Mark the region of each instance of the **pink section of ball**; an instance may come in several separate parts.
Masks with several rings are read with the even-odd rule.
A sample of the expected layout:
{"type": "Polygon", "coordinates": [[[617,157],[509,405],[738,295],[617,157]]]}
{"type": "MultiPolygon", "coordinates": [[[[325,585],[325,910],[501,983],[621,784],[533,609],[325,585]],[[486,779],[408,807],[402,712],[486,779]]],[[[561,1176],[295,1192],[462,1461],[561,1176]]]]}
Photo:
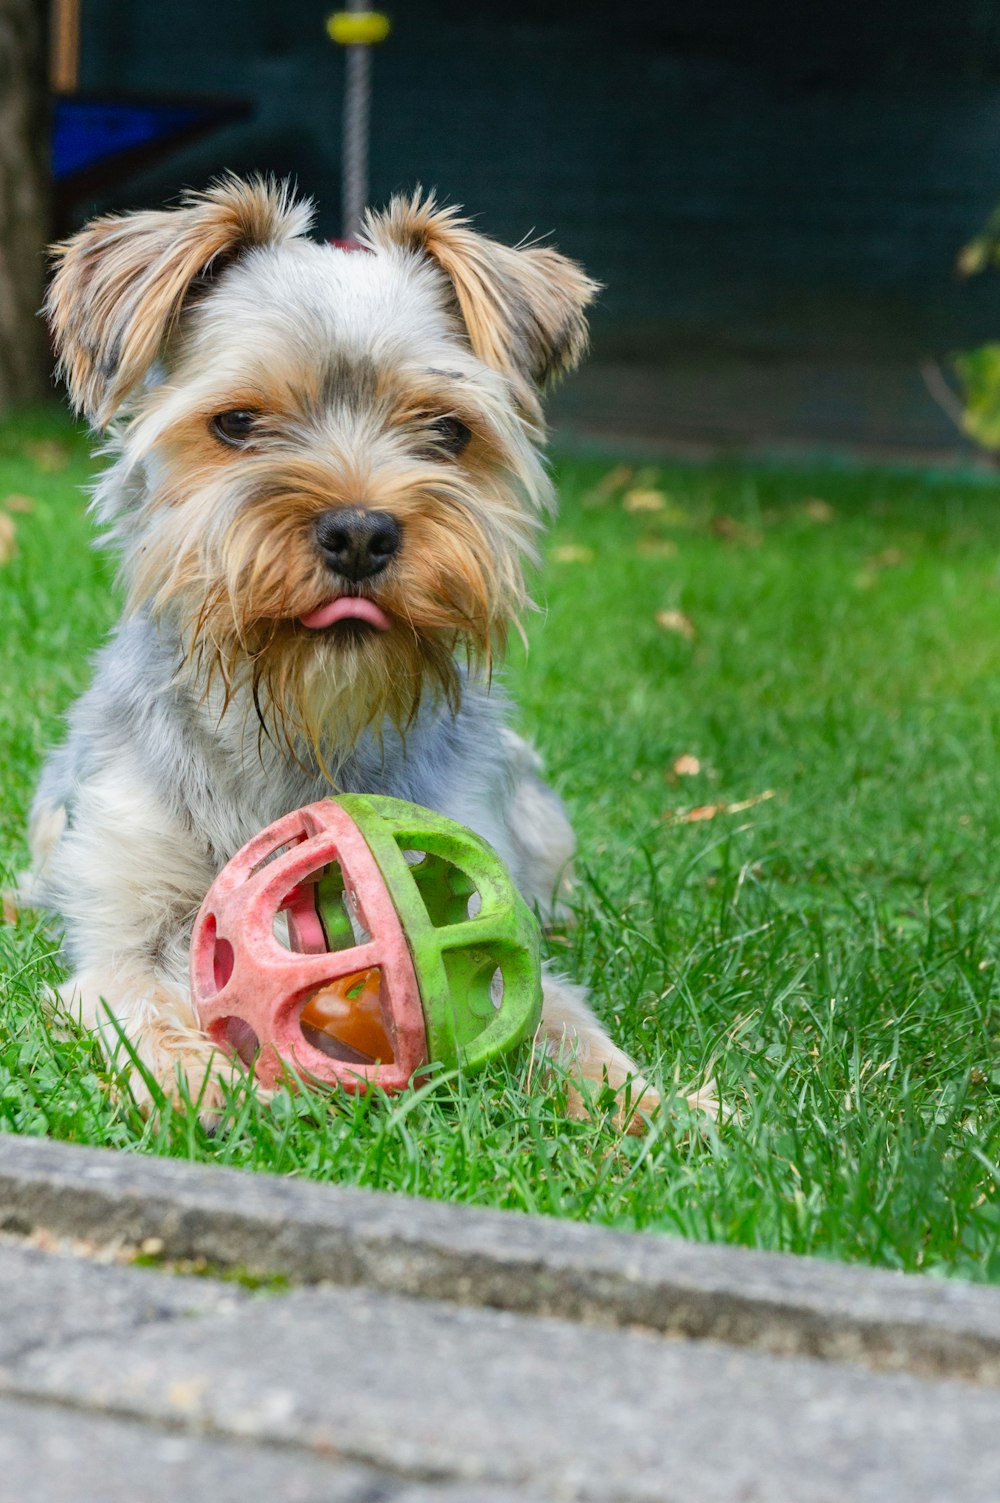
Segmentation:
{"type": "Polygon", "coordinates": [[[278,1084],[284,1060],[300,1074],[362,1092],[372,1082],[389,1091],[403,1090],[427,1060],[427,1041],[419,990],[405,935],[380,871],[358,827],[338,804],[325,799],[276,821],[239,851],[213,882],[196,919],[191,946],[192,991],[203,1027],[214,1041],[231,1052],[256,1036],[260,1049],[255,1065],[256,1079],[268,1089],[278,1084]],[[378,966],[381,975],[384,1022],[394,1047],[394,1061],[370,1065],[335,1060],[309,1043],[302,1033],[298,1018],[309,999],[333,981],[378,966]],[[329,953],[309,886],[331,860],[337,862],[371,941],[329,953]],[[294,950],[286,949],[273,932],[278,912],[284,912],[294,950]]]}

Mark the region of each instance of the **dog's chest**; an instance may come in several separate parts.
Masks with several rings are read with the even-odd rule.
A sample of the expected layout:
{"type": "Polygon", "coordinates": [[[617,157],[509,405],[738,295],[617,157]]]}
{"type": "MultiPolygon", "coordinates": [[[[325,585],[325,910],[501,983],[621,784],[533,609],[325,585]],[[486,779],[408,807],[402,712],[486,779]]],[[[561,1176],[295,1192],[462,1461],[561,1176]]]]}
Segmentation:
{"type": "Polygon", "coordinates": [[[266,738],[248,750],[240,739],[218,729],[212,741],[199,747],[200,755],[189,756],[183,780],[183,795],[194,836],[209,845],[213,867],[222,865],[262,828],[293,810],[338,792],[362,792],[389,795],[438,809],[446,808],[455,782],[461,736],[452,723],[440,722],[429,716],[403,739],[386,727],[381,737],[366,736],[349,754],[335,761],[332,752],[327,762],[332,779],[310,761],[304,747],[295,758],[266,738]]]}

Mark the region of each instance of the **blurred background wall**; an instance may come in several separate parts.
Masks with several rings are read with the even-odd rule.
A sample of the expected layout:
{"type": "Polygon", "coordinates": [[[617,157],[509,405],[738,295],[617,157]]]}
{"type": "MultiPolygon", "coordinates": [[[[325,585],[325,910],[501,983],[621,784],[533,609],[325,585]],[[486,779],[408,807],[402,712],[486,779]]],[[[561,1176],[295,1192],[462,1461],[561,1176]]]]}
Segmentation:
{"type": "MultiPolygon", "coordinates": [[[[1000,7],[986,0],[876,0],[854,7],[833,0],[627,0],[617,5],[579,0],[401,0],[390,7],[392,34],[374,53],[371,198],[422,182],[474,212],[482,229],[503,238],[547,234],[607,285],[594,319],[594,360],[559,396],[556,413],[565,433],[629,439],[692,453],[721,448],[854,448],[925,454],[960,446],[955,424],[929,392],[920,365],[1000,333],[1000,280],[957,281],[955,255],[1000,199],[1000,7]]],[[[226,168],[291,174],[320,202],[320,231],[337,234],[343,53],[324,34],[330,0],[81,0],[78,84],[87,95],[223,96],[246,113],[160,158],[61,204],[71,225],[95,210],[158,203],[226,168]]]]}

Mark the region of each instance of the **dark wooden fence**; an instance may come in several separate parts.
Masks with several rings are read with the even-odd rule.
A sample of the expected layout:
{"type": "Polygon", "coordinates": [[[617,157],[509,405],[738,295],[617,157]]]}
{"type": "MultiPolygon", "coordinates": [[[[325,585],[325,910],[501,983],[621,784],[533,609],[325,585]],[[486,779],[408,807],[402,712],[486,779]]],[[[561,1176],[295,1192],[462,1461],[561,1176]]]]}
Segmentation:
{"type": "MultiPolygon", "coordinates": [[[[599,386],[602,367],[635,378],[634,430],[707,442],[791,438],[933,445],[948,442],[952,428],[923,390],[919,361],[1000,334],[1000,282],[958,283],[953,272],[955,254],[1000,198],[1000,7],[980,0],[871,0],[863,5],[793,0],[628,0],[620,5],[513,0],[404,0],[392,7],[393,35],[376,53],[372,196],[423,181],[477,213],[484,228],[503,237],[548,232],[608,285],[595,324],[596,372],[569,410],[594,427],[622,381],[599,386]]],[[[342,59],[323,33],[328,5],[292,0],[84,0],[81,83],[88,88],[231,94],[253,103],[251,116],[108,192],[91,206],[151,202],[227,167],[292,172],[322,203],[321,229],[336,234],[342,59]]]]}

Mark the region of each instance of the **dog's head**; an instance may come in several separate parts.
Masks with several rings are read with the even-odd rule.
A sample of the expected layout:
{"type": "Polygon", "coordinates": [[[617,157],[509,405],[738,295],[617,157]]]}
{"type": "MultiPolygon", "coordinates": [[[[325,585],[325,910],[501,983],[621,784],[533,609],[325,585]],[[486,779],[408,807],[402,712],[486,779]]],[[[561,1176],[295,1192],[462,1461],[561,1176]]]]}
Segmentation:
{"type": "Polygon", "coordinates": [[[578,360],[587,340],[583,313],[596,288],[576,265],[546,247],[508,248],[472,231],[458,214],[426,197],[400,198],[366,220],[364,252],[351,252],[307,240],[310,209],[274,183],[228,179],[172,210],[98,219],[59,248],[47,307],[73,403],[110,436],[119,457],[97,492],[97,510],[122,550],[129,604],[175,621],[195,667],[220,672],[229,691],[248,681],[264,714],[312,739],[334,696],[345,740],[386,715],[405,722],[427,685],[456,698],[456,648],[483,660],[525,601],[522,565],[550,491],[536,448],[542,437],[539,391],[578,360]]]}

